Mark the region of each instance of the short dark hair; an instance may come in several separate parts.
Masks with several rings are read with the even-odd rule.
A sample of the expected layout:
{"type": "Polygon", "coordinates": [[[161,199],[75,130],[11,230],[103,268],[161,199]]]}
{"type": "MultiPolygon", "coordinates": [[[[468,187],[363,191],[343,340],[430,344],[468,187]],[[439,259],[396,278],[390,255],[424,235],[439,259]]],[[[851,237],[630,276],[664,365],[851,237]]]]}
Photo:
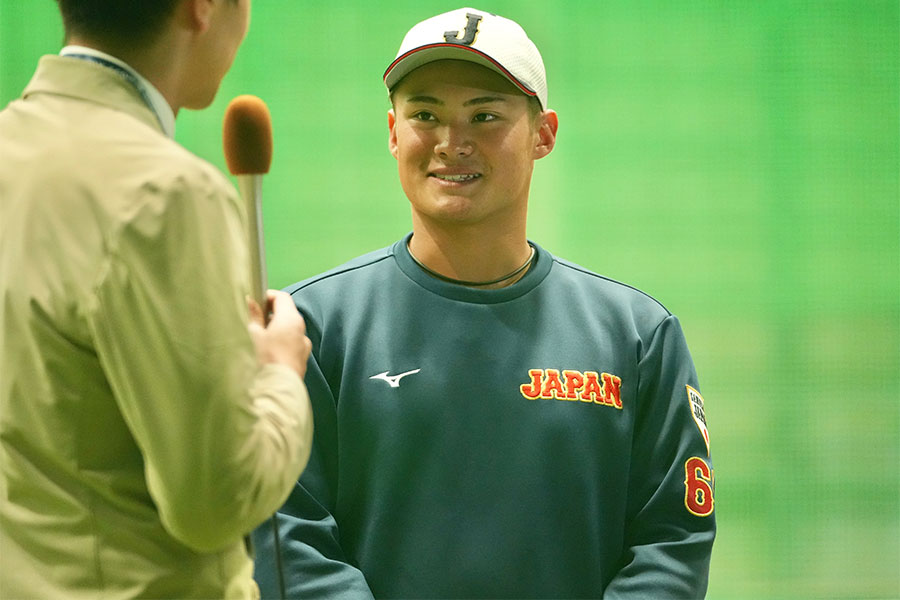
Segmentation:
{"type": "Polygon", "coordinates": [[[528,99],[529,110],[530,110],[532,117],[536,117],[537,115],[543,111],[540,101],[536,96],[529,96],[528,99]]]}
{"type": "Polygon", "coordinates": [[[73,34],[116,46],[127,44],[142,44],[149,41],[160,32],[179,0],[56,0],[61,12],[67,40],[73,34]]]}

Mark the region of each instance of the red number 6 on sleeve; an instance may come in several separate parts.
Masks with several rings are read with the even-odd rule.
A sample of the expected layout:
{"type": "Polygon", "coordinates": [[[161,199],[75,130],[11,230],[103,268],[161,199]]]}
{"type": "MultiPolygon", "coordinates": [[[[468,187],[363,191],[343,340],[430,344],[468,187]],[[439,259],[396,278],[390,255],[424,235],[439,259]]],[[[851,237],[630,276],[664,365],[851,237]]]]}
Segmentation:
{"type": "Polygon", "coordinates": [[[705,461],[698,457],[692,457],[685,462],[685,505],[689,512],[697,516],[706,517],[713,513],[714,505],[713,482],[713,472],[705,461]]]}

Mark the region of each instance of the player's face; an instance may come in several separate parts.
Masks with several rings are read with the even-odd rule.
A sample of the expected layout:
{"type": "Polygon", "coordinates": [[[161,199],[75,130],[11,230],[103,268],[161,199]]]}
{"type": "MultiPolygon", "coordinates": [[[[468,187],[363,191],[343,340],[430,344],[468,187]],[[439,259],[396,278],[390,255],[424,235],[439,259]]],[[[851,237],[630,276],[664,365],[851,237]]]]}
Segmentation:
{"type": "Polygon", "coordinates": [[[190,75],[191,81],[192,96],[185,106],[189,108],[204,108],[212,102],[222,80],[232,64],[237,51],[249,28],[251,0],[214,0],[207,14],[208,26],[198,41],[198,49],[193,62],[195,67],[190,75]]]}
{"type": "Polygon", "coordinates": [[[536,114],[530,109],[528,98],[503,77],[489,69],[466,61],[442,60],[426,64],[407,75],[393,91],[394,109],[389,113],[390,151],[397,160],[401,184],[412,205],[414,221],[425,220],[445,226],[488,224],[496,231],[504,231],[513,226],[524,226],[528,195],[534,160],[549,154],[555,141],[556,115],[551,110],[536,114]]]}

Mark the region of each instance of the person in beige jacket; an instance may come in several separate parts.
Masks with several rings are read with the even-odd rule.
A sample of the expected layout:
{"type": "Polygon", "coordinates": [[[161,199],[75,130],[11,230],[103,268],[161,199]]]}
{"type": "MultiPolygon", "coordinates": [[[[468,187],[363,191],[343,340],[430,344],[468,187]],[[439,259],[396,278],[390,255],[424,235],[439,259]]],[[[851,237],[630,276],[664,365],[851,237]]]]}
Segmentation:
{"type": "Polygon", "coordinates": [[[106,0],[59,0],[68,41],[59,56],[44,56],[24,93],[0,114],[0,598],[248,598],[257,594],[244,536],[281,506],[309,458],[313,419],[303,379],[310,348],[303,322],[286,293],[269,291],[270,322],[264,326],[261,309],[248,301],[250,268],[245,215],[232,186],[217,170],[172,141],[177,110],[208,106],[249,27],[249,0],[166,0],[149,3],[106,0]]]}

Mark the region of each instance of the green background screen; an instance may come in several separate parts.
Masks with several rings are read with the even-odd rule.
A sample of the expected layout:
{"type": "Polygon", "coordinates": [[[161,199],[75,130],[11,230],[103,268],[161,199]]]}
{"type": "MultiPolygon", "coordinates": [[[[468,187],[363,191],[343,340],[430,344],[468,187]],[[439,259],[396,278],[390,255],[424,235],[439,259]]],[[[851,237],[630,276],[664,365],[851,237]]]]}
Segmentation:
{"type": "MultiPolygon", "coordinates": [[[[709,598],[900,598],[900,217],[898,213],[900,149],[899,2],[886,0],[570,1],[487,0],[477,7],[518,20],[541,49],[548,72],[550,106],[560,113],[557,149],[536,164],[530,201],[529,236],[553,253],[653,294],[681,319],[700,377],[712,440],[719,532],[713,554],[709,598]]],[[[417,21],[461,5],[427,0],[305,2],[298,0],[256,0],[250,32],[212,107],[202,112],[181,112],[176,139],[224,170],[220,130],[225,107],[233,96],[249,92],[265,99],[272,113],[275,142],[272,169],[265,181],[265,226],[270,286],[282,287],[401,238],[410,228],[409,210],[387,147],[387,96],[381,78],[407,29],[417,21]]],[[[0,0],[0,107],[16,97],[29,79],[39,57],[60,49],[63,29],[53,0],[0,0]]]]}

